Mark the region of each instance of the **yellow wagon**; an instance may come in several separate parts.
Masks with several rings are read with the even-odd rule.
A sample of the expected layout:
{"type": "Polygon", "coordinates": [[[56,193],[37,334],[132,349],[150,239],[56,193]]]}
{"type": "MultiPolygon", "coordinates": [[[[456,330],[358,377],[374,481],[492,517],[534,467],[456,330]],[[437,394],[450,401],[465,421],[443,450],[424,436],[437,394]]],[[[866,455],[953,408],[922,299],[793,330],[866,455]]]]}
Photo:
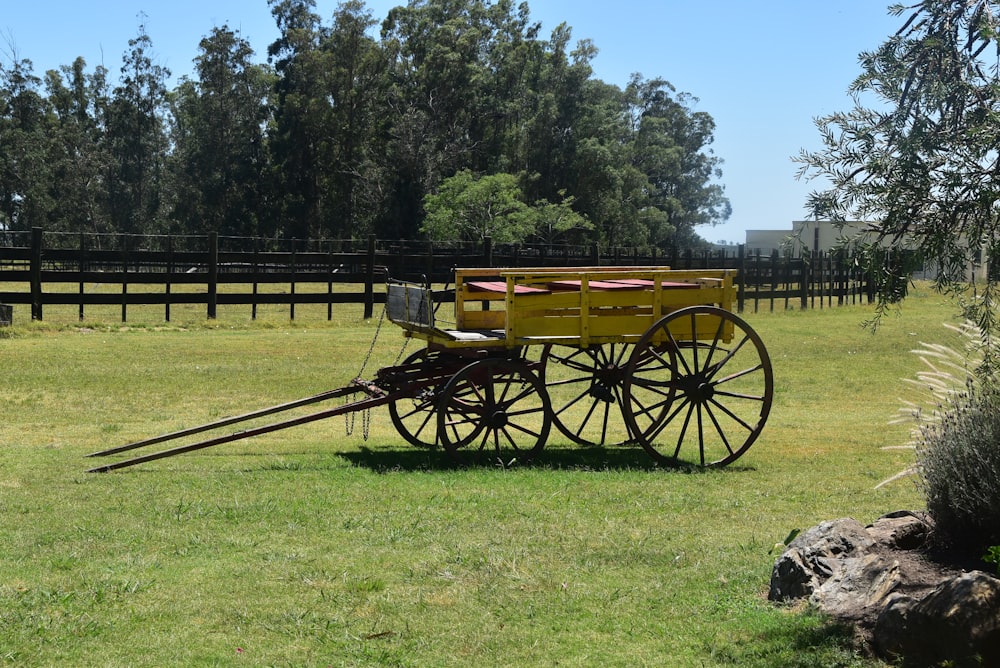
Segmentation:
{"type": "Polygon", "coordinates": [[[94,453],[105,456],[194,435],[308,405],[361,393],[364,398],[322,411],[95,467],[91,472],[103,472],[386,404],[398,433],[414,446],[442,447],[459,463],[486,462],[507,466],[532,460],[543,448],[553,426],[572,442],[591,447],[632,444],[643,447],[658,463],[723,466],[740,457],[760,435],[774,396],[771,364],[761,338],[733,312],[733,270],[674,271],[661,267],[593,267],[577,268],[456,269],[453,320],[436,317],[437,302],[430,286],[388,280],[385,315],[402,328],[404,336],[425,344],[402,363],[380,369],[373,380],[355,379],[350,385],[294,401],[94,453]]]}

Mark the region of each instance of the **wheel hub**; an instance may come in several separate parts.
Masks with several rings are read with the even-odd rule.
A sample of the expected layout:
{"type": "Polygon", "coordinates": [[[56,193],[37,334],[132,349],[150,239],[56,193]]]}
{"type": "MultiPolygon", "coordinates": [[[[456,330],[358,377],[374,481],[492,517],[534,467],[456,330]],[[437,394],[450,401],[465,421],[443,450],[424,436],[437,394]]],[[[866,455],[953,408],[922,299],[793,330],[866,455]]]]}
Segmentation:
{"type": "Polygon", "coordinates": [[[714,385],[702,374],[697,374],[683,378],[679,384],[680,389],[688,399],[695,403],[703,404],[708,402],[714,397],[714,385]]]}
{"type": "Polygon", "coordinates": [[[615,402],[615,397],[611,387],[603,383],[594,383],[590,388],[588,392],[591,397],[610,404],[615,402]]]}
{"type": "Polygon", "coordinates": [[[497,410],[488,416],[487,423],[491,429],[500,429],[504,427],[508,424],[508,417],[504,410],[497,410]]]}

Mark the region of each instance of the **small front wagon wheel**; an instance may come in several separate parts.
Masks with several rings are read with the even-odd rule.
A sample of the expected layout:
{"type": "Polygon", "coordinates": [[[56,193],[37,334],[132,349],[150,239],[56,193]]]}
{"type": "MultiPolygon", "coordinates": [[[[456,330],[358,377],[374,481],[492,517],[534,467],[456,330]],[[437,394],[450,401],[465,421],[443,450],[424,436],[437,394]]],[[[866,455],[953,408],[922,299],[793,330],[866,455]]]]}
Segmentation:
{"type": "MultiPolygon", "coordinates": [[[[433,448],[438,444],[436,406],[437,400],[441,393],[442,386],[431,386],[423,388],[411,396],[391,401],[388,406],[391,420],[397,431],[406,441],[415,446],[423,448],[433,448]]],[[[402,363],[402,368],[417,367],[430,359],[432,354],[425,347],[409,355],[402,363]]]]}
{"type": "Polygon", "coordinates": [[[506,467],[530,461],[542,450],[551,426],[551,406],[543,382],[524,363],[514,360],[489,358],[474,362],[460,370],[445,386],[438,407],[438,434],[444,447],[457,462],[462,464],[491,463],[506,467]]]}
{"type": "Polygon", "coordinates": [[[622,391],[626,369],[633,346],[627,343],[605,343],[584,348],[549,344],[545,346],[541,359],[541,374],[553,407],[553,421],[558,430],[575,443],[586,446],[615,446],[625,442],[621,421],[622,391]]]}
{"type": "Polygon", "coordinates": [[[656,322],[639,340],[629,362],[624,389],[625,405],[622,410],[631,435],[657,462],[669,464],[693,463],[702,466],[723,466],[739,458],[757,439],[767,419],[773,398],[773,377],[770,359],[758,334],[742,319],[726,310],[710,306],[694,306],[674,311],[656,322]]]}

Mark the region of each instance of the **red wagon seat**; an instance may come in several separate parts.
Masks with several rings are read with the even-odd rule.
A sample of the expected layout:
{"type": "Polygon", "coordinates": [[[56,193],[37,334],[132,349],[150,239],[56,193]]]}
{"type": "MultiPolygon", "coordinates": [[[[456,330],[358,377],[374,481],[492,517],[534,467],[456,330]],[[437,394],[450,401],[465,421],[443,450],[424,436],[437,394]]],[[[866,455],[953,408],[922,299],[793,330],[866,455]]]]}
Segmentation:
{"type": "MultiPolygon", "coordinates": [[[[613,279],[609,282],[628,284],[627,285],[635,287],[648,287],[650,288],[654,286],[654,281],[650,279],[613,279]]],[[[697,283],[663,281],[660,284],[662,289],[696,289],[700,287],[697,283]]]]}
{"type": "MultiPolygon", "coordinates": [[[[508,285],[503,281],[469,281],[465,283],[471,291],[487,292],[505,294],[508,285]]],[[[514,294],[547,294],[551,292],[544,288],[540,288],[514,284],[514,294]]]]}
{"type": "MultiPolygon", "coordinates": [[[[593,280],[588,283],[590,289],[597,290],[632,289],[641,289],[645,286],[627,283],[623,281],[605,280],[593,280]]],[[[555,290],[561,290],[565,291],[574,290],[579,290],[582,283],[580,280],[560,280],[550,282],[546,285],[555,290]]]]}

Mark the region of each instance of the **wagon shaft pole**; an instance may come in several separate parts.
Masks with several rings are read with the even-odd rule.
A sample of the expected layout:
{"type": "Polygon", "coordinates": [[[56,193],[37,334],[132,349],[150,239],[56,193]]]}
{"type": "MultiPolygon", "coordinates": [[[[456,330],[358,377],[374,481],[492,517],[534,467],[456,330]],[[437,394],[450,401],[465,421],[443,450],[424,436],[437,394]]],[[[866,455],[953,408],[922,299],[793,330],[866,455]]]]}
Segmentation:
{"type": "Polygon", "coordinates": [[[325,392],[309,397],[240,415],[221,419],[216,421],[123,445],[89,454],[88,457],[97,457],[115,454],[193,435],[214,429],[274,414],[303,406],[328,400],[357,392],[358,388],[349,386],[325,392]]]}
{"type": "MultiPolygon", "coordinates": [[[[382,393],[375,396],[369,396],[354,402],[315,413],[230,434],[216,437],[193,443],[96,467],[88,470],[88,473],[97,473],[108,472],[142,463],[173,456],[230,442],[260,435],[348,413],[372,408],[383,405],[398,398],[398,393],[388,394],[382,393]]],[[[338,396],[365,390],[359,386],[332,391],[339,392],[338,396]]],[[[269,414],[265,412],[258,412],[259,415],[269,414]]]]}

